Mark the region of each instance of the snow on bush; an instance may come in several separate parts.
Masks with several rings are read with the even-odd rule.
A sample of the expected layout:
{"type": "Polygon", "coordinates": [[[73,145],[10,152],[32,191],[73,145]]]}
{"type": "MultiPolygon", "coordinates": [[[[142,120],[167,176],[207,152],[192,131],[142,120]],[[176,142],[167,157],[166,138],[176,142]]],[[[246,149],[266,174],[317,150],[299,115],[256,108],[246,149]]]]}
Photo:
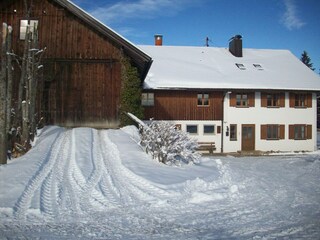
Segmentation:
{"type": "Polygon", "coordinates": [[[198,145],[196,140],[189,137],[188,133],[177,129],[175,125],[171,123],[163,121],[151,121],[151,123],[144,126],[140,126],[141,142],[140,141],[141,146],[145,148],[145,151],[149,154],[155,159],[165,164],[173,164],[178,165],[182,163],[198,163],[201,156],[200,153],[196,152],[198,145]]]}

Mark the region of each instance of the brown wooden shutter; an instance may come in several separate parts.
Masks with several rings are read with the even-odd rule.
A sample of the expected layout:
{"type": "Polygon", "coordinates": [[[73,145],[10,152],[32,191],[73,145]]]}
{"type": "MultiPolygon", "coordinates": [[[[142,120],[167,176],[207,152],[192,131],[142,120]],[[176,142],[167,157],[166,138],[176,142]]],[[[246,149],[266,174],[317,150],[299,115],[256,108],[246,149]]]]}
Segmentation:
{"type": "Polygon", "coordinates": [[[267,125],[261,125],[261,139],[267,139],[267,125]]]}
{"type": "Polygon", "coordinates": [[[261,107],[267,107],[267,93],[263,92],[261,92],[261,107]]]}
{"type": "Polygon", "coordinates": [[[293,93],[291,93],[289,94],[290,98],[290,108],[294,108],[295,106],[295,94],[293,93]]]}
{"type": "Polygon", "coordinates": [[[279,125],[279,139],[285,139],[285,125],[279,125]]]}
{"type": "Polygon", "coordinates": [[[217,126],[217,133],[220,134],[221,132],[221,126],[217,126]]]}
{"type": "Polygon", "coordinates": [[[312,125],[308,125],[306,126],[307,130],[307,139],[312,139],[312,125]]]}
{"type": "Polygon", "coordinates": [[[235,107],[236,105],[236,93],[231,93],[230,96],[230,105],[231,107],[235,107]]]}
{"type": "Polygon", "coordinates": [[[294,125],[289,125],[289,139],[294,139],[294,125]]]}
{"type": "Polygon", "coordinates": [[[312,93],[308,93],[307,95],[306,93],[306,107],[311,108],[312,108],[312,93]]]}
{"type": "Polygon", "coordinates": [[[254,107],[255,105],[255,93],[254,92],[252,93],[248,93],[248,102],[249,100],[248,105],[250,107],[254,107]]]}
{"type": "Polygon", "coordinates": [[[279,107],[285,107],[285,93],[280,93],[279,96],[279,107]]]}

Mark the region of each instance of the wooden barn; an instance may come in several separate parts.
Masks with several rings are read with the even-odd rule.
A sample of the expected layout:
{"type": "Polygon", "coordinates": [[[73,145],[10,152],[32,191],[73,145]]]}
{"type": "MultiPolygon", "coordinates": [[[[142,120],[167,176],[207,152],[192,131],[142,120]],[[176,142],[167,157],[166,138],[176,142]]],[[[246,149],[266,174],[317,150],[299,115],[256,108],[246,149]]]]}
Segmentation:
{"type": "MultiPolygon", "coordinates": [[[[151,59],[147,54],[68,0],[27,0],[28,8],[25,7],[24,0],[0,1],[0,20],[13,27],[12,46],[14,53],[21,56],[23,52],[26,26],[37,27],[40,48],[46,48],[43,58],[43,81],[39,86],[37,105],[38,110],[45,118],[47,123],[76,126],[83,126],[94,124],[104,125],[110,122],[118,126],[121,82],[121,62],[122,56],[128,57],[132,65],[138,69],[141,80],[145,78],[151,64],[151,59]]],[[[19,77],[15,69],[15,88],[19,77]]]]}

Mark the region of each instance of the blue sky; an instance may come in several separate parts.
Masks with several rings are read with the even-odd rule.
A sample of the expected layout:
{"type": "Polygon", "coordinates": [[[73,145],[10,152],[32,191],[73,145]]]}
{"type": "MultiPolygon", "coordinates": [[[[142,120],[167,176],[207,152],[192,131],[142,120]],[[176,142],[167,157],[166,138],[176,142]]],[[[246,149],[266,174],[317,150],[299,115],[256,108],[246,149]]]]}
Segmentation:
{"type": "Polygon", "coordinates": [[[76,4],[92,15],[135,44],[154,45],[154,34],[163,34],[164,45],[204,46],[206,37],[210,38],[209,45],[215,47],[227,47],[229,39],[236,34],[241,34],[243,38],[243,44],[245,48],[277,49],[288,49],[299,58],[305,49],[308,53],[318,74],[320,67],[320,0],[314,0],[97,0],[93,1],[83,0],[71,0],[76,4]]]}

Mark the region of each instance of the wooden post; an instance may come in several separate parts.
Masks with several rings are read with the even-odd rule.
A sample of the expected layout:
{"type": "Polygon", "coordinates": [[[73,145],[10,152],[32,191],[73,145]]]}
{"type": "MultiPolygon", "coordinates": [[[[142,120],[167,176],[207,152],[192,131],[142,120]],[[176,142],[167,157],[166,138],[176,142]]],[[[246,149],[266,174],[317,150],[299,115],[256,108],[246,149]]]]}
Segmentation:
{"type": "Polygon", "coordinates": [[[7,142],[6,121],[6,91],[7,93],[6,87],[7,89],[6,66],[7,62],[6,61],[6,55],[7,49],[6,45],[7,35],[7,24],[3,23],[2,30],[2,34],[1,55],[1,68],[0,89],[0,164],[6,164],[7,162],[7,142]]]}
{"type": "Polygon", "coordinates": [[[19,101],[21,100],[21,107],[20,111],[22,118],[22,143],[26,143],[26,147],[29,143],[29,126],[30,120],[29,116],[30,108],[30,100],[29,96],[30,86],[30,53],[30,41],[31,35],[29,26],[27,26],[26,33],[24,52],[22,66],[20,82],[20,87],[22,87],[23,88],[18,90],[21,91],[21,99],[20,98],[20,91],[19,94],[19,101]],[[23,90],[25,90],[25,99],[23,99],[23,90]]]}

